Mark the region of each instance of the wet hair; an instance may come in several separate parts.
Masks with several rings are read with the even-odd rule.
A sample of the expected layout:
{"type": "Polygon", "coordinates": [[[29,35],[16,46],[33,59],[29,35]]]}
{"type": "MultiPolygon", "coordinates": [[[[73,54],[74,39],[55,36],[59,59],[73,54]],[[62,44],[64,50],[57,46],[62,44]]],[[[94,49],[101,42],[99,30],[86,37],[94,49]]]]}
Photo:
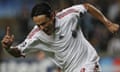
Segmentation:
{"type": "Polygon", "coordinates": [[[43,2],[43,3],[36,4],[32,9],[31,16],[32,17],[40,15],[46,15],[48,17],[52,16],[51,15],[52,9],[48,3],[43,2]]]}

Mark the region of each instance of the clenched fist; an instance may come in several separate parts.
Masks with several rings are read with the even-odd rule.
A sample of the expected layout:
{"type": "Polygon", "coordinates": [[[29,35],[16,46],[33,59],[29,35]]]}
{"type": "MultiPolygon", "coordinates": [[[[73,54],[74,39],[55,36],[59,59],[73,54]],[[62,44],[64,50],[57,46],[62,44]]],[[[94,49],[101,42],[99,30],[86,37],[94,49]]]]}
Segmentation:
{"type": "Polygon", "coordinates": [[[119,25],[111,22],[107,22],[108,27],[107,25],[107,27],[110,32],[114,33],[118,31],[120,27],[119,25]]]}

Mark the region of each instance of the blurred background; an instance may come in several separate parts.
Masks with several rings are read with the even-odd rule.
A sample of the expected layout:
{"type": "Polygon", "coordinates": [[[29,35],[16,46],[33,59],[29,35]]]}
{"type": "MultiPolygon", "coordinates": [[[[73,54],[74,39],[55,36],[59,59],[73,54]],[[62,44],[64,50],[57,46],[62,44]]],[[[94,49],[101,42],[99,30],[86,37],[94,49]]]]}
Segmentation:
{"type": "MultiPolygon", "coordinates": [[[[12,32],[15,36],[15,41],[13,45],[20,43],[24,40],[27,35],[34,25],[31,18],[30,17],[30,13],[33,6],[37,3],[44,1],[50,3],[54,10],[60,11],[63,9],[76,4],[79,4],[88,2],[92,4],[96,7],[101,10],[104,15],[109,19],[114,22],[120,24],[120,0],[0,0],[0,42],[1,40],[5,34],[6,28],[8,26],[10,26],[11,30],[11,34],[12,32]]],[[[109,32],[103,24],[94,18],[88,13],[83,17],[81,19],[81,26],[85,36],[95,48],[100,56],[101,56],[100,63],[102,67],[103,72],[120,72],[120,38],[115,36],[109,32]]],[[[46,64],[42,64],[42,59],[44,59],[45,55],[43,52],[40,52],[34,53],[30,55],[25,58],[15,58],[8,54],[5,50],[1,48],[1,43],[0,46],[0,72],[41,72],[45,72],[46,69],[46,72],[54,72],[56,67],[53,65],[49,59],[47,59],[45,63],[48,63],[46,64]],[[43,71],[39,70],[41,69],[45,70],[43,71]]]]}

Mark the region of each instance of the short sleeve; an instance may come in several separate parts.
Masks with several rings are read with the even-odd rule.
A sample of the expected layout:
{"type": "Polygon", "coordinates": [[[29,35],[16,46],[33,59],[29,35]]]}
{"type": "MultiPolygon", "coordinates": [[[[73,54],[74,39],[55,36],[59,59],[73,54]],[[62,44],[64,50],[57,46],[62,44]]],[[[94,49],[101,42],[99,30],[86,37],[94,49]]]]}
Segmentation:
{"type": "Polygon", "coordinates": [[[79,13],[83,13],[87,12],[87,9],[83,6],[85,5],[81,4],[79,5],[75,5],[70,8],[72,8],[79,12],[79,13]]]}

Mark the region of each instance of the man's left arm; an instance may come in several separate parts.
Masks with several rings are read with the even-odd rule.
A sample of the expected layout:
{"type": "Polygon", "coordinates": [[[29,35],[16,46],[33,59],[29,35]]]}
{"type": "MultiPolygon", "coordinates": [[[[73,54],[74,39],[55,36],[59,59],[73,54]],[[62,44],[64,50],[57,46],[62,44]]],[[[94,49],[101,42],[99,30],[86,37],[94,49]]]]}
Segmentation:
{"type": "Polygon", "coordinates": [[[112,22],[105,17],[101,11],[92,5],[88,3],[83,4],[84,6],[90,14],[99,20],[107,27],[109,31],[113,33],[118,31],[119,29],[119,25],[112,22]]]}

